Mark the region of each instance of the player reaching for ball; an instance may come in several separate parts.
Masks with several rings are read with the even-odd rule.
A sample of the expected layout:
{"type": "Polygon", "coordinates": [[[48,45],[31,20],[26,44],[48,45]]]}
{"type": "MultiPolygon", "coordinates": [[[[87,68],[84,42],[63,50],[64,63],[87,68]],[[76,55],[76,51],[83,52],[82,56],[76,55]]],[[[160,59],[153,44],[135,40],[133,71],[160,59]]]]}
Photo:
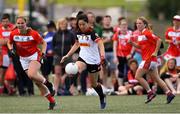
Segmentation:
{"type": "Polygon", "coordinates": [[[68,58],[80,47],[79,57],[75,64],[78,66],[78,72],[80,73],[86,69],[87,69],[91,83],[92,86],[98,94],[100,99],[100,108],[103,109],[106,107],[106,97],[103,93],[102,86],[97,82],[98,80],[99,72],[101,68],[100,65],[104,63],[104,55],[105,57],[104,46],[102,40],[94,31],[88,24],[88,19],[86,15],[85,14],[81,14],[77,16],[77,23],[78,27],[76,35],[76,41],[75,43],[68,53],[61,59],[60,63],[62,63],[68,58]]]}

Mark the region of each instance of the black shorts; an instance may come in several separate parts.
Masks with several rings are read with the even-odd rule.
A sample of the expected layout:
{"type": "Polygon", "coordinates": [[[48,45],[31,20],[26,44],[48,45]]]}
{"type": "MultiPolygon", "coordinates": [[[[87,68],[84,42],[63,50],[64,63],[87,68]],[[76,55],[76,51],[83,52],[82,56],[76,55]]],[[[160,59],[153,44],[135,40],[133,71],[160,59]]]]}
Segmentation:
{"type": "Polygon", "coordinates": [[[173,77],[171,75],[164,73],[161,74],[161,79],[164,80],[168,78],[173,77]]]}
{"type": "Polygon", "coordinates": [[[84,61],[80,56],[77,61],[79,61],[84,62],[87,66],[87,71],[90,73],[95,73],[100,71],[101,69],[101,68],[100,64],[89,64],[84,61]]]}

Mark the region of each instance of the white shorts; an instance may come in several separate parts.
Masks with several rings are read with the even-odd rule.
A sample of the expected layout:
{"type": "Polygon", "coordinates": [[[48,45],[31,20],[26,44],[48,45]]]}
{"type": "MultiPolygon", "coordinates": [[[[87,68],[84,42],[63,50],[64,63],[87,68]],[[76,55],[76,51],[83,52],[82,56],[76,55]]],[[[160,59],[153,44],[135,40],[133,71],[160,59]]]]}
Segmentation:
{"type": "Polygon", "coordinates": [[[8,55],[3,55],[2,58],[2,66],[4,67],[8,67],[10,64],[10,59],[8,55]]]}
{"type": "Polygon", "coordinates": [[[139,68],[141,68],[149,70],[155,70],[153,69],[157,68],[158,65],[156,61],[151,61],[148,66],[148,69],[146,65],[145,67],[146,63],[145,65],[146,60],[145,62],[144,60],[140,63],[139,68]]]}
{"type": "Polygon", "coordinates": [[[20,55],[20,61],[23,68],[23,70],[28,70],[29,65],[32,60],[37,60],[38,62],[38,57],[39,59],[38,55],[39,57],[38,52],[34,53],[33,55],[26,57],[21,57],[20,55]]]}
{"type": "Polygon", "coordinates": [[[172,56],[168,54],[165,54],[164,57],[165,60],[167,61],[172,58],[175,58],[177,63],[177,64],[175,65],[180,66],[180,56],[176,57],[172,56]]]}

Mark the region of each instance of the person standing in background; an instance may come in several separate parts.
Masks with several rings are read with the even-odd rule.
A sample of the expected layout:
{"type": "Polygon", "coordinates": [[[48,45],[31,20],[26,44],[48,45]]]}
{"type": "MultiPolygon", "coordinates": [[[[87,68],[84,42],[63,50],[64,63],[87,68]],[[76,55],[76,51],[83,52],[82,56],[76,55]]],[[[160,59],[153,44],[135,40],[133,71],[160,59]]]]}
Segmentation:
{"type": "Polygon", "coordinates": [[[71,58],[63,64],[59,64],[61,63],[59,62],[64,55],[66,55],[71,48],[75,41],[75,37],[73,33],[69,30],[68,30],[67,26],[68,28],[68,22],[66,18],[62,18],[58,20],[57,25],[57,31],[53,37],[52,46],[53,44],[54,60],[54,71],[55,75],[54,80],[54,84],[56,93],[57,95],[58,89],[60,84],[64,85],[65,79],[67,75],[65,72],[65,68],[66,64],[72,61],[72,58],[71,58]]]}
{"type": "Polygon", "coordinates": [[[42,65],[41,68],[42,73],[44,77],[48,80],[48,76],[51,72],[53,69],[53,59],[54,61],[53,56],[53,48],[52,43],[53,37],[56,31],[56,27],[55,23],[51,20],[51,22],[50,20],[46,26],[47,28],[47,33],[46,31],[43,35],[45,42],[46,40],[47,45],[46,54],[46,58],[47,58],[42,65]]]}
{"type": "Polygon", "coordinates": [[[132,50],[132,45],[127,42],[131,39],[132,35],[132,31],[128,30],[128,23],[126,19],[125,18],[121,18],[123,19],[120,22],[120,30],[115,33],[113,37],[113,45],[114,59],[114,63],[118,65],[118,82],[119,86],[122,86],[125,80],[127,80],[128,63],[128,61],[132,56],[133,48],[132,50]]]}
{"type": "Polygon", "coordinates": [[[4,89],[4,85],[7,88],[8,92],[8,94],[13,94],[15,92],[14,89],[14,81],[16,80],[9,82],[7,80],[7,83],[4,83],[4,80],[5,74],[11,62],[9,57],[8,54],[8,50],[7,45],[6,45],[9,38],[11,32],[15,27],[14,25],[10,23],[10,15],[8,14],[3,14],[2,17],[1,21],[0,34],[0,43],[2,46],[1,54],[2,58],[2,62],[1,60],[2,63],[0,69],[0,94],[2,94],[4,89]]]}
{"type": "Polygon", "coordinates": [[[111,20],[112,20],[110,15],[105,15],[103,18],[103,27],[102,36],[105,49],[105,56],[106,62],[107,62],[105,66],[103,66],[103,70],[99,71],[102,72],[100,71],[104,72],[100,75],[103,81],[103,85],[108,86],[112,86],[107,88],[113,88],[113,85],[107,85],[107,79],[109,76],[111,80],[112,79],[115,78],[116,80],[116,72],[115,74],[117,67],[116,69],[116,65],[113,61],[114,56],[113,51],[113,42],[112,38],[114,33],[113,31],[113,27],[111,25],[111,20]]]}

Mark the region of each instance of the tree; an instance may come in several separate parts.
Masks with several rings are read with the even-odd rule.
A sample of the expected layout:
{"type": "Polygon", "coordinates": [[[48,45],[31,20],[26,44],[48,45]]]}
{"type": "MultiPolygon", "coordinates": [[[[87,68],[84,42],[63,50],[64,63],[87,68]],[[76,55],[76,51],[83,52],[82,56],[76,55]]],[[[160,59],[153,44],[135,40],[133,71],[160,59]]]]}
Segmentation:
{"type": "Polygon", "coordinates": [[[160,15],[163,15],[166,20],[170,19],[175,15],[179,13],[180,13],[180,0],[148,0],[148,9],[150,16],[152,16],[154,18],[158,19],[160,15]]]}

